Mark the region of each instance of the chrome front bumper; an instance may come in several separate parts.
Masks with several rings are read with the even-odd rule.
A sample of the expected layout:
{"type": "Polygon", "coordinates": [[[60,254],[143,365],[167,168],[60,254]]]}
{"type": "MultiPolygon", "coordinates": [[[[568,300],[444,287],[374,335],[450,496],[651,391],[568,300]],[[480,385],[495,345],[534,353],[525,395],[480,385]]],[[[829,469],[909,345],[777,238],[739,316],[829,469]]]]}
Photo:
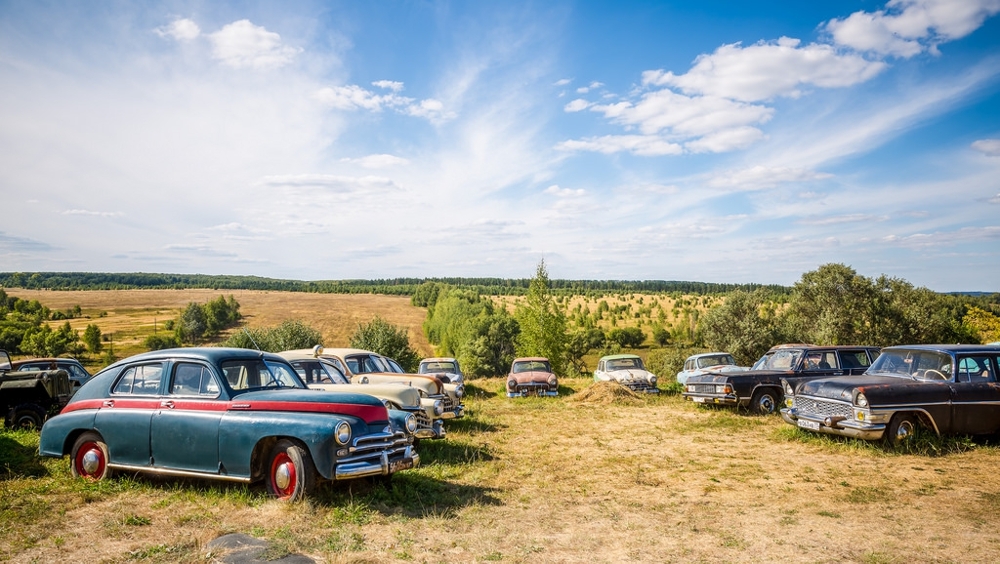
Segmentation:
{"type": "Polygon", "coordinates": [[[402,453],[386,451],[381,452],[377,459],[369,459],[352,462],[338,462],[334,469],[334,480],[345,480],[371,476],[389,475],[398,471],[418,467],[420,460],[419,455],[413,450],[412,446],[407,445],[402,453]]]}
{"type": "Polygon", "coordinates": [[[884,436],[886,424],[861,422],[840,416],[826,416],[800,412],[798,408],[793,407],[780,409],[781,416],[786,423],[808,430],[821,433],[851,437],[866,440],[879,440],[884,436]]]}
{"type": "Polygon", "coordinates": [[[554,397],[558,396],[558,392],[557,388],[553,388],[547,383],[526,383],[522,384],[518,384],[512,391],[508,386],[507,393],[508,398],[533,396],[546,397],[554,397]]]}
{"type": "Polygon", "coordinates": [[[717,395],[702,393],[682,392],[682,397],[695,403],[706,404],[720,405],[737,406],[741,404],[739,397],[734,394],[717,395]]]}

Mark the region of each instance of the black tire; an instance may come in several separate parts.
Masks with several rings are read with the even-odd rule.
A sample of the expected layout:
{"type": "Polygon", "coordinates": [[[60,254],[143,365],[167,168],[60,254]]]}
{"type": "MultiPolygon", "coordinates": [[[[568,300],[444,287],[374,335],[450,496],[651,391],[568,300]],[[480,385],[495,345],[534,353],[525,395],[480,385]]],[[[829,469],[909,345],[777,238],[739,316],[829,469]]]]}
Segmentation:
{"type": "Polygon", "coordinates": [[[309,453],[306,449],[287,439],[283,439],[278,441],[271,450],[267,459],[266,474],[266,482],[269,493],[281,500],[296,501],[304,498],[312,492],[317,480],[314,464],[309,453]]]}
{"type": "Polygon", "coordinates": [[[108,467],[110,461],[108,448],[101,435],[95,432],[85,432],[78,437],[71,452],[71,472],[74,477],[83,478],[99,481],[110,477],[111,473],[108,467]]]}
{"type": "Polygon", "coordinates": [[[760,415],[767,415],[775,413],[778,409],[778,405],[780,400],[778,392],[770,388],[762,388],[754,392],[749,406],[752,413],[760,415]]]}
{"type": "Polygon", "coordinates": [[[905,443],[912,439],[918,431],[919,425],[916,417],[911,413],[897,413],[892,418],[883,436],[884,443],[893,446],[905,443]]]}
{"type": "Polygon", "coordinates": [[[8,428],[31,430],[40,430],[46,416],[46,412],[43,408],[36,404],[28,403],[30,404],[23,404],[13,407],[9,412],[5,423],[8,428]]]}

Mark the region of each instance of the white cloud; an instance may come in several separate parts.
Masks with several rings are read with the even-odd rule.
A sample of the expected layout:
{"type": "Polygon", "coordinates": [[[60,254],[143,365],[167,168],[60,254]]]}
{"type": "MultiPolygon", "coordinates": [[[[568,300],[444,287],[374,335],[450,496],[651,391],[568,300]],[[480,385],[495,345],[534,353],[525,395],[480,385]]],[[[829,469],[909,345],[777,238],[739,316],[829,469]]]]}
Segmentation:
{"type": "Polygon", "coordinates": [[[267,31],[264,27],[258,26],[245,19],[229,24],[208,36],[213,46],[213,56],[225,64],[237,68],[269,69],[281,67],[290,63],[301,50],[287,45],[283,45],[279,34],[267,31]]]}
{"type": "Polygon", "coordinates": [[[581,111],[588,108],[591,104],[587,101],[582,99],[576,99],[564,105],[564,111],[571,113],[581,111]]]}
{"type": "Polygon", "coordinates": [[[626,151],[645,156],[656,156],[681,154],[683,150],[680,145],[666,141],[656,136],[628,135],[598,137],[580,140],[569,140],[559,143],[555,148],[565,151],[587,151],[611,154],[626,151]]]}
{"type": "Polygon", "coordinates": [[[767,167],[758,165],[747,169],[728,171],[717,175],[708,180],[708,185],[717,188],[733,188],[745,190],[755,190],[769,188],[786,183],[803,183],[830,178],[834,175],[801,168],[781,167],[767,167]]]}
{"type": "Polygon", "coordinates": [[[564,79],[560,79],[556,81],[553,85],[559,87],[565,86],[571,83],[571,79],[565,78],[564,79]]]}
{"type": "Polygon", "coordinates": [[[88,216],[111,217],[121,216],[124,215],[120,212],[107,212],[95,211],[80,209],[70,209],[62,212],[63,215],[83,215],[88,216]]]}
{"type": "Polygon", "coordinates": [[[972,148],[988,156],[1000,156],[1000,139],[983,139],[975,141],[971,145],[972,148]]]}
{"type": "Polygon", "coordinates": [[[1000,204],[1000,193],[997,194],[997,195],[993,197],[988,199],[988,202],[992,204],[1000,204]]]}
{"type": "Polygon", "coordinates": [[[383,80],[372,82],[372,85],[381,88],[391,90],[394,92],[398,92],[403,90],[404,86],[403,82],[383,80]]]}
{"type": "Polygon", "coordinates": [[[849,86],[868,80],[886,68],[885,63],[869,61],[858,55],[841,53],[829,45],[811,44],[801,47],[798,39],[783,37],[774,42],[761,42],[744,48],[740,43],[720,46],[713,54],[704,54],[697,57],[691,70],[681,76],[660,70],[643,72],[643,84],[676,88],[689,95],[702,95],[749,102],[768,100],[778,96],[797,97],[802,94],[800,87],[805,86],[832,88],[849,86]]]}
{"type": "Polygon", "coordinates": [[[937,45],[966,36],[980,27],[986,18],[1000,12],[1000,0],[890,0],[886,5],[886,9],[873,12],[858,11],[843,19],[832,19],[823,28],[830,33],[835,43],[861,51],[866,51],[881,55],[911,57],[925,51],[937,52],[937,45]]]}
{"type": "Polygon", "coordinates": [[[176,40],[181,41],[190,41],[198,37],[201,33],[199,26],[193,21],[189,19],[177,19],[170,24],[156,29],[155,32],[162,37],[171,37],[176,40]]]}
{"type": "Polygon", "coordinates": [[[728,129],[708,134],[689,142],[685,143],[685,148],[692,153],[722,153],[746,148],[766,136],[758,128],[746,127],[741,127],[728,129]]]}
{"type": "Polygon", "coordinates": [[[576,189],[562,188],[557,185],[552,185],[544,190],[544,193],[556,196],[561,198],[585,196],[586,192],[584,189],[576,189]]]}
{"type": "Polygon", "coordinates": [[[365,168],[374,169],[386,168],[410,164],[410,161],[407,159],[387,154],[376,154],[358,158],[347,158],[341,159],[341,162],[356,164],[365,168]]]}
{"type": "Polygon", "coordinates": [[[297,175],[283,175],[267,176],[261,179],[260,184],[272,187],[300,187],[319,188],[329,192],[338,193],[350,193],[361,192],[365,193],[398,191],[401,189],[391,179],[375,176],[356,177],[321,174],[299,174],[297,175]]]}
{"type": "Polygon", "coordinates": [[[645,94],[637,103],[623,102],[606,105],[593,105],[590,110],[602,113],[610,120],[629,126],[637,126],[644,134],[652,134],[664,131],[669,135],[690,138],[763,123],[771,119],[774,109],[715,97],[689,97],[666,89],[645,94]]]}
{"type": "Polygon", "coordinates": [[[830,216],[824,215],[812,215],[802,218],[796,222],[802,225],[818,226],[829,225],[834,225],[850,223],[861,223],[865,224],[875,222],[888,220],[888,216],[879,216],[868,214],[843,214],[830,216]]]}
{"type": "Polygon", "coordinates": [[[357,85],[346,85],[348,86],[324,87],[315,93],[313,97],[322,103],[337,109],[344,110],[364,109],[373,112],[380,112],[384,109],[392,109],[408,115],[430,119],[449,119],[455,117],[454,113],[445,111],[443,103],[434,99],[429,99],[418,101],[412,98],[398,95],[394,93],[383,95],[376,94],[357,85]]]}
{"type": "Polygon", "coordinates": [[[906,236],[889,235],[882,238],[883,242],[897,244],[907,247],[919,248],[955,245],[961,243],[970,242],[992,241],[1000,239],[1000,226],[983,226],[981,227],[968,227],[953,231],[939,231],[931,233],[917,233],[906,236]]]}

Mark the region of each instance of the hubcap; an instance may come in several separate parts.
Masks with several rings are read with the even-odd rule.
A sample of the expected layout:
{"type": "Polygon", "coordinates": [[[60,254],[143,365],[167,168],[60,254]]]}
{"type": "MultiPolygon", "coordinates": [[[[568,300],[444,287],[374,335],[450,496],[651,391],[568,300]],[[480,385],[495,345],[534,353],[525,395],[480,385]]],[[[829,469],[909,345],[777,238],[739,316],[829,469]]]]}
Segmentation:
{"type": "Polygon", "coordinates": [[[279,490],[283,490],[287,489],[291,481],[289,465],[290,464],[284,463],[277,468],[275,474],[275,484],[279,490]]]}
{"type": "Polygon", "coordinates": [[[86,474],[93,475],[100,469],[102,459],[101,454],[96,448],[92,448],[85,453],[82,460],[82,467],[86,474]]]}
{"type": "Polygon", "coordinates": [[[296,484],[296,469],[294,464],[290,457],[285,453],[281,453],[273,460],[271,473],[273,486],[279,497],[285,497],[292,494],[296,484]]]}
{"type": "Polygon", "coordinates": [[[908,421],[904,421],[900,423],[897,429],[896,436],[897,441],[902,441],[907,439],[914,434],[914,427],[912,422],[908,421]]]}
{"type": "Polygon", "coordinates": [[[762,413],[771,413],[774,407],[774,403],[771,397],[767,395],[763,395],[760,399],[758,403],[759,408],[762,413]]]}

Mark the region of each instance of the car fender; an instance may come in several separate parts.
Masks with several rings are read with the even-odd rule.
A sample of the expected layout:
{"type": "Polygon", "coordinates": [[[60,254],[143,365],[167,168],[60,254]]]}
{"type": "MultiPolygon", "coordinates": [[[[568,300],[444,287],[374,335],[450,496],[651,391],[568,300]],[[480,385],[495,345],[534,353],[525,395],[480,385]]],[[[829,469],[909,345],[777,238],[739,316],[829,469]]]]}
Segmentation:
{"type": "Polygon", "coordinates": [[[86,431],[95,430],[95,418],[97,413],[97,409],[85,409],[62,414],[48,419],[43,425],[40,433],[39,448],[39,454],[43,457],[52,457],[59,458],[69,453],[77,436],[86,431]]]}

